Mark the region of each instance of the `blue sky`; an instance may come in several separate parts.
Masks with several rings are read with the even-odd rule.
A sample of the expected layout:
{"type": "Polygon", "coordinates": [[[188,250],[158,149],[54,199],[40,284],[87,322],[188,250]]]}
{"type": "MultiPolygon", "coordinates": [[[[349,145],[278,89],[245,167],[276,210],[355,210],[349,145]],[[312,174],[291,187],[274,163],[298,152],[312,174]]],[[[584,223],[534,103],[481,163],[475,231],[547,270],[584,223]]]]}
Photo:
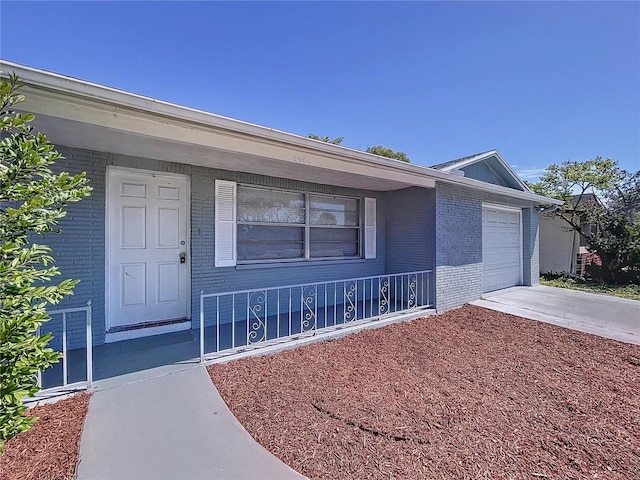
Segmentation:
{"type": "Polygon", "coordinates": [[[429,165],[496,148],[525,179],[552,163],[586,160],[599,155],[617,160],[625,169],[640,169],[640,2],[202,2],[22,2],[0,1],[0,56],[4,59],[304,136],[310,133],[345,138],[343,145],[360,149],[379,144],[405,152],[414,163],[429,165]]]}

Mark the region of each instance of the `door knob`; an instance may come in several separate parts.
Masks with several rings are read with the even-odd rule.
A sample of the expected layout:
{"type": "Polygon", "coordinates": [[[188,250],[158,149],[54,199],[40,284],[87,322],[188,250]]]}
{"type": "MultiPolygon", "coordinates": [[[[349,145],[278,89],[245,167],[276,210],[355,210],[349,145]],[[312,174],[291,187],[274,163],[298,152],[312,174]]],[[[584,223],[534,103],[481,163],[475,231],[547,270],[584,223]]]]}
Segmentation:
{"type": "Polygon", "coordinates": [[[185,252],[181,252],[179,255],[180,262],[181,264],[185,264],[186,262],[186,254],[185,252]]]}

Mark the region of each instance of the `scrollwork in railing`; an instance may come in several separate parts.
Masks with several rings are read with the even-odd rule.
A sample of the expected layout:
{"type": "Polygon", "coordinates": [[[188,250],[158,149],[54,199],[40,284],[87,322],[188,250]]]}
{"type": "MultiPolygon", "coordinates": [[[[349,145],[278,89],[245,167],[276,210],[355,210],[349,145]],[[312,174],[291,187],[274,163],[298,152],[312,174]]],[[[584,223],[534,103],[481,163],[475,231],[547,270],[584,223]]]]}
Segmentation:
{"type": "Polygon", "coordinates": [[[417,298],[417,287],[418,279],[417,274],[410,274],[408,277],[408,289],[407,308],[412,308],[416,306],[417,298]]]}
{"type": "Polygon", "coordinates": [[[266,340],[266,305],[266,291],[260,290],[252,293],[247,297],[249,317],[247,318],[248,326],[248,334],[247,343],[250,344],[257,343],[266,340]]]}
{"type": "Polygon", "coordinates": [[[215,343],[215,352],[227,349],[242,349],[249,345],[268,344],[272,340],[283,338],[297,338],[301,333],[309,335],[326,328],[338,328],[362,321],[371,321],[407,310],[433,307],[433,300],[429,295],[431,291],[433,271],[424,271],[400,273],[325,282],[218,293],[200,293],[200,359],[205,362],[206,344],[215,343]],[[205,325],[214,324],[215,342],[205,342],[205,325]],[[226,325],[230,319],[232,324],[226,325]]]}
{"type": "Polygon", "coordinates": [[[344,285],[344,322],[349,322],[355,320],[357,317],[357,310],[356,306],[357,298],[357,281],[347,281],[344,285]]]}
{"type": "Polygon", "coordinates": [[[389,301],[390,277],[383,277],[379,279],[378,313],[379,315],[383,315],[390,312],[389,311],[390,306],[389,301]]]}
{"type": "Polygon", "coordinates": [[[317,296],[317,287],[313,285],[302,287],[302,300],[301,323],[301,333],[315,330],[317,322],[316,302],[317,296]]]}

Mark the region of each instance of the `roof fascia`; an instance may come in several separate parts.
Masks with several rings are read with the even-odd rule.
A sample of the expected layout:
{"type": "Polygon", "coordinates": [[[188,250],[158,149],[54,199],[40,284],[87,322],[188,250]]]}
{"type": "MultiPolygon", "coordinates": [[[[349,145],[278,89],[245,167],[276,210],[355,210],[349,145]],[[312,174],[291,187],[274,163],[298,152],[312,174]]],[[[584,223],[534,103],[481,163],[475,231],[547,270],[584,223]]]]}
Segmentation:
{"type": "Polygon", "coordinates": [[[437,180],[446,183],[462,185],[471,188],[487,192],[524,200],[531,201],[543,205],[561,205],[565,202],[556,199],[536,194],[528,190],[522,191],[485,182],[478,180],[465,177],[457,177],[445,173],[437,172],[441,175],[434,174],[434,176],[439,176],[437,180]]]}
{"type": "Polygon", "coordinates": [[[494,150],[492,155],[496,157],[500,163],[520,186],[527,192],[531,192],[527,185],[524,183],[511,167],[501,156],[497,150],[494,150]]]}
{"type": "Polygon", "coordinates": [[[497,152],[493,149],[491,152],[487,152],[475,155],[452,163],[446,166],[437,169],[435,170],[446,172],[450,172],[453,170],[457,170],[464,167],[474,163],[485,158],[488,153],[497,152]]]}
{"type": "Polygon", "coordinates": [[[117,107],[126,107],[143,112],[196,123],[236,133],[245,134],[348,158],[402,170],[419,175],[425,167],[349,148],[254,124],[191,108],[96,84],[82,80],[5,61],[0,59],[0,69],[4,72],[13,71],[19,76],[21,83],[73,96],[91,100],[117,107]]]}
{"type": "MultiPolygon", "coordinates": [[[[509,165],[501,156],[498,151],[495,149],[463,160],[438,170],[448,172],[453,170],[457,170],[490,158],[494,156],[504,168],[509,176],[511,176],[516,183],[525,191],[531,192],[530,190],[509,165]]],[[[489,166],[493,171],[497,174],[493,168],[489,166]]]]}

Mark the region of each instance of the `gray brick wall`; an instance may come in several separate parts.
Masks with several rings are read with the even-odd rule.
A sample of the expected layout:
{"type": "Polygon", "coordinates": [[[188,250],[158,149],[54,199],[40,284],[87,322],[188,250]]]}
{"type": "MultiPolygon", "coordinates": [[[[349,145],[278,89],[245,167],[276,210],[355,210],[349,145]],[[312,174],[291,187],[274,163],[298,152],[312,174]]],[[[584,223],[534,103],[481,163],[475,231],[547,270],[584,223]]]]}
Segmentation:
{"type": "Polygon", "coordinates": [[[528,208],[523,208],[522,215],[523,241],[523,285],[535,286],[539,284],[539,219],[538,214],[532,206],[528,208]]]}
{"type": "Polygon", "coordinates": [[[448,184],[438,183],[436,189],[436,307],[438,311],[445,311],[481,297],[482,293],[482,203],[491,203],[522,208],[523,252],[523,285],[534,285],[538,283],[538,218],[532,203],[500,195],[476,191],[465,187],[448,184]]]}
{"type": "Polygon", "coordinates": [[[386,215],[386,267],[387,273],[397,273],[417,270],[432,269],[435,263],[435,190],[415,187],[385,193],[386,215]]]}
{"type": "MultiPolygon", "coordinates": [[[[194,167],[192,178],[192,256],[194,260],[192,267],[192,316],[194,329],[199,327],[199,294],[201,289],[206,293],[212,293],[271,287],[312,282],[321,282],[349,278],[379,275],[384,274],[385,262],[385,207],[383,195],[376,192],[348,189],[333,186],[314,184],[280,178],[267,177],[250,173],[223,171],[194,167]],[[330,194],[338,194],[377,198],[377,258],[370,260],[323,261],[274,264],[239,265],[235,267],[214,268],[214,202],[213,185],[216,178],[235,181],[240,183],[330,194]]],[[[206,324],[210,324],[214,319],[207,317],[206,324]]]]}
{"type": "MultiPolygon", "coordinates": [[[[56,308],[84,307],[90,299],[94,313],[92,330],[94,344],[104,343],[104,296],[105,281],[104,276],[105,254],[105,175],[108,155],[96,152],[58,147],[58,149],[66,158],[57,162],[54,166],[55,171],[65,171],[75,174],[85,170],[93,188],[92,195],[78,203],[69,206],[67,216],[60,221],[59,226],[62,233],[45,235],[43,242],[51,247],[61,274],[58,279],[72,278],[81,280],[74,290],[74,295],[63,300],[56,308]]],[[[74,322],[74,328],[69,332],[68,341],[72,347],[85,346],[85,330],[74,322]]],[[[50,327],[54,330],[59,329],[60,317],[55,317],[50,327]]]]}
{"type": "MultiPolygon", "coordinates": [[[[61,234],[50,234],[42,241],[52,247],[63,277],[81,279],[74,295],[61,303],[60,308],[85,305],[87,300],[92,300],[94,316],[93,330],[94,344],[104,343],[105,309],[105,178],[107,166],[111,165],[189,175],[191,182],[191,316],[197,328],[199,313],[199,292],[221,292],[309,282],[316,282],[434,268],[436,307],[439,311],[448,310],[480,297],[482,293],[482,250],[481,217],[483,202],[523,207],[523,284],[534,285],[538,283],[538,219],[531,203],[491,194],[485,194],[463,187],[438,183],[436,189],[411,188],[385,193],[349,189],[240,172],[236,172],[60,147],[65,159],[58,162],[54,168],[74,173],[86,171],[94,190],[92,196],[69,208],[68,216],[60,222],[61,234]],[[377,258],[373,260],[335,261],[271,265],[254,265],[214,268],[214,182],[216,178],[251,184],[323,193],[377,198],[377,258]]],[[[70,338],[72,346],[81,346],[84,342],[84,329],[73,328],[70,338]]]]}
{"type": "MultiPolygon", "coordinates": [[[[385,256],[387,273],[398,273],[422,270],[433,270],[435,265],[435,246],[436,242],[435,213],[435,189],[426,189],[414,187],[395,191],[385,193],[386,216],[386,251],[385,256]]],[[[434,273],[431,274],[429,298],[433,301],[435,293],[434,273]]]]}
{"type": "Polygon", "coordinates": [[[482,290],[482,201],[478,192],[454,185],[437,183],[436,191],[436,310],[445,311],[480,297],[482,290]]]}
{"type": "MultiPolygon", "coordinates": [[[[234,172],[160,161],[61,147],[57,148],[66,158],[55,165],[56,170],[74,173],[86,171],[94,190],[92,196],[69,208],[68,216],[59,223],[62,233],[48,235],[43,241],[52,247],[63,278],[80,279],[74,295],[63,301],[58,308],[84,306],[90,298],[93,303],[93,344],[104,344],[105,334],[105,202],[106,170],[109,165],[189,175],[191,186],[191,316],[195,328],[199,324],[199,291],[220,292],[300,283],[329,281],[344,278],[379,275],[385,273],[385,199],[382,193],[309,183],[240,172],[234,172]],[[323,193],[377,198],[377,258],[371,260],[335,261],[266,265],[243,266],[220,268],[214,268],[214,182],[216,178],[235,181],[242,183],[323,193]]],[[[69,340],[72,348],[84,345],[84,330],[75,329],[69,340]]],[[[58,328],[51,322],[52,331],[58,328]]]]}

